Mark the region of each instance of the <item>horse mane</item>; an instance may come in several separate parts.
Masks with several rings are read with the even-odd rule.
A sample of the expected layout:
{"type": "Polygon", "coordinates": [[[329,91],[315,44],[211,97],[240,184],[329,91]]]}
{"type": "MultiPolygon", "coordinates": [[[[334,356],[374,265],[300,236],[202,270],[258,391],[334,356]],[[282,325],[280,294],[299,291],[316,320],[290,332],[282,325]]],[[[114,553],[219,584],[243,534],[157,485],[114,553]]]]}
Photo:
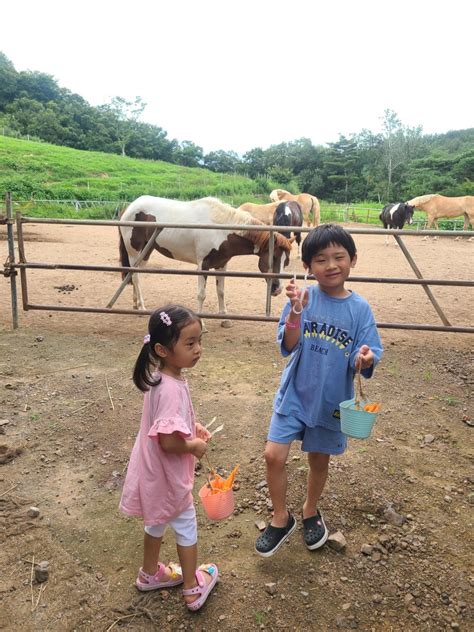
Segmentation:
{"type": "Polygon", "coordinates": [[[270,199],[275,202],[279,201],[283,201],[286,199],[285,196],[290,196],[290,198],[294,198],[295,196],[289,192],[285,190],[281,189],[274,189],[270,194],[270,199]]]}
{"type": "MultiPolygon", "coordinates": [[[[235,208],[228,204],[223,202],[217,198],[207,197],[197,201],[205,201],[211,208],[210,212],[212,220],[219,224],[263,225],[263,222],[255,218],[250,213],[235,208]]],[[[255,244],[259,251],[266,246],[270,235],[269,231],[262,231],[242,230],[235,233],[239,235],[255,244]]],[[[287,252],[291,252],[291,245],[288,239],[276,232],[276,243],[287,252]]]]}
{"type": "Polygon", "coordinates": [[[433,197],[438,196],[438,194],[429,194],[417,197],[416,197],[411,200],[410,200],[406,203],[411,206],[415,206],[416,207],[422,204],[424,204],[430,201],[433,197]]]}

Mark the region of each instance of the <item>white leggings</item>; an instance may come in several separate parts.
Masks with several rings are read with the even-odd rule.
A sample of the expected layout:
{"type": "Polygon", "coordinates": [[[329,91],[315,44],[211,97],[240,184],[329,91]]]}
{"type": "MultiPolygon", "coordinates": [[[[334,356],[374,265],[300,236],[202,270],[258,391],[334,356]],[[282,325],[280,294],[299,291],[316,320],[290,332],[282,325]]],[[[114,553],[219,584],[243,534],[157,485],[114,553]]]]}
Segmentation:
{"type": "Polygon", "coordinates": [[[196,513],[194,505],[191,505],[179,515],[171,520],[167,523],[157,525],[147,526],[144,529],[146,533],[152,537],[159,538],[163,536],[168,525],[174,530],[177,544],[181,546],[194,546],[197,542],[197,528],[196,513]]]}

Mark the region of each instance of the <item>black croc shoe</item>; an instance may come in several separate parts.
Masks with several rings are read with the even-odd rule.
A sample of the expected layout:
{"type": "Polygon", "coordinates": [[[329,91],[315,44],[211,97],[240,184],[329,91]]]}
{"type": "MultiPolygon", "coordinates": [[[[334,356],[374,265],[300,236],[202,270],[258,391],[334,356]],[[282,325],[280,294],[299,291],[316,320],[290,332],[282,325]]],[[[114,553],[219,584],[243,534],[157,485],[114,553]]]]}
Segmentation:
{"type": "Polygon", "coordinates": [[[329,533],[322,516],[319,510],[318,510],[317,514],[308,518],[303,519],[303,535],[306,546],[310,550],[314,550],[319,548],[324,545],[328,537],[329,533]]]}
{"type": "Polygon", "coordinates": [[[287,525],[281,528],[275,527],[270,524],[266,528],[264,532],[256,539],[255,549],[258,554],[264,557],[271,557],[289,537],[296,528],[296,520],[290,513],[289,515],[287,525]]]}

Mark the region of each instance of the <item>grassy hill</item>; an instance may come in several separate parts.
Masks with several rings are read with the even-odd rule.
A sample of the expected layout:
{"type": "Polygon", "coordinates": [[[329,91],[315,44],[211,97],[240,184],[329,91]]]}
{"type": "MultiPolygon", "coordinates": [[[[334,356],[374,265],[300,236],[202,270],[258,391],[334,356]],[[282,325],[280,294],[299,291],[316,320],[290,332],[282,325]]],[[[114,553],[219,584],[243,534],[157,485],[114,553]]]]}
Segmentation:
{"type": "MultiPolygon", "coordinates": [[[[131,201],[143,194],[187,200],[214,195],[236,207],[247,201],[267,204],[269,191],[281,185],[266,179],[253,180],[243,176],[216,173],[205,169],[184,167],[165,162],[137,159],[99,152],[85,151],[33,141],[16,139],[0,136],[0,212],[3,213],[5,193],[11,191],[15,204],[15,209],[34,217],[72,217],[78,219],[90,219],[111,218],[131,201]]],[[[353,205],[321,202],[321,218],[324,222],[335,221],[372,223],[380,227],[378,216],[382,204],[369,202],[353,205]]],[[[419,228],[424,223],[425,217],[424,213],[415,213],[419,228]]],[[[457,224],[451,220],[442,227],[452,229],[457,224]]]]}
{"type": "MultiPolygon", "coordinates": [[[[7,190],[12,193],[14,201],[43,200],[112,201],[122,206],[143,194],[147,194],[176,199],[195,199],[206,196],[216,196],[236,206],[246,201],[267,201],[269,192],[278,184],[265,181],[257,181],[238,175],[218,174],[205,169],[183,167],[164,162],[134,159],[105,153],[84,151],[43,143],[0,136],[0,195],[3,200],[7,190]]],[[[96,204],[94,213],[107,205],[96,204]]]]}

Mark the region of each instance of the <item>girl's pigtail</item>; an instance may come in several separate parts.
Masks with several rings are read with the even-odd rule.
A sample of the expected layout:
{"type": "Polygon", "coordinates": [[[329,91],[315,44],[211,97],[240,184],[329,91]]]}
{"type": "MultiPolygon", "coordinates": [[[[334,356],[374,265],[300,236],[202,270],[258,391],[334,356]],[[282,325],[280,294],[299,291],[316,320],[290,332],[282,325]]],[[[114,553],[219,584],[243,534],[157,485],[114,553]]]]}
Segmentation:
{"type": "Polygon", "coordinates": [[[145,343],[142,347],[135,364],[133,372],[133,381],[137,388],[143,392],[148,391],[150,387],[155,386],[162,380],[153,378],[153,372],[157,365],[150,353],[150,343],[145,343]]]}

